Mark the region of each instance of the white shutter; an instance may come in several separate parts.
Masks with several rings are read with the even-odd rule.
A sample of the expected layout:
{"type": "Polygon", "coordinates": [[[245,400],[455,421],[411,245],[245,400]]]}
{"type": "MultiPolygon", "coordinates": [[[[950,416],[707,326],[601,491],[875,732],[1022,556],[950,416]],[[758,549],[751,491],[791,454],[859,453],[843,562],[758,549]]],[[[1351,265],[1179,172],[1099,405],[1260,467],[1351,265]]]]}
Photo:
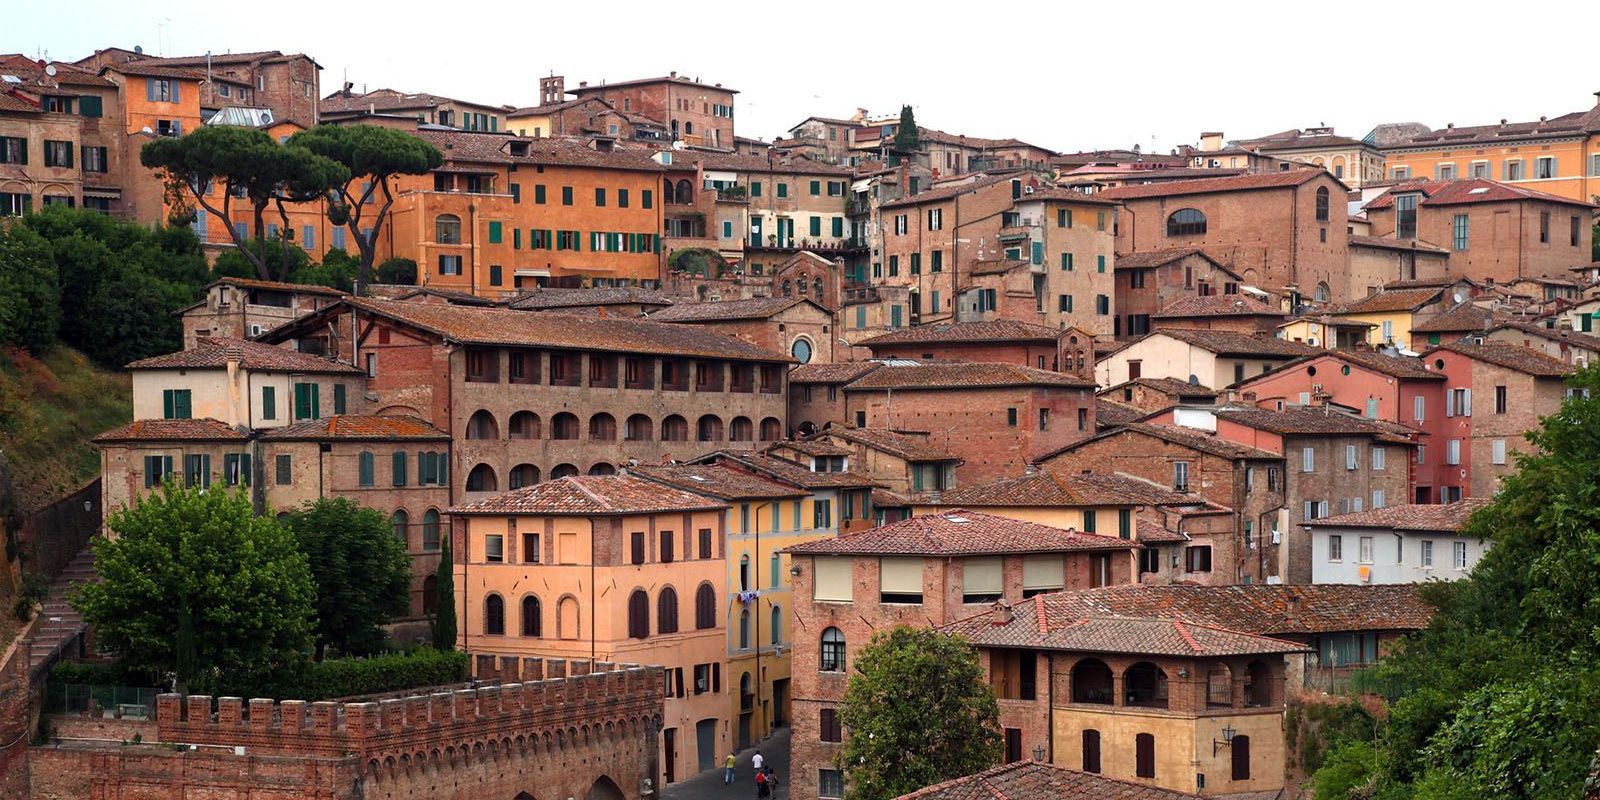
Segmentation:
{"type": "Polygon", "coordinates": [[[813,599],[819,601],[853,602],[853,559],[849,557],[820,557],[813,558],[814,582],[813,599]]]}
{"type": "Polygon", "coordinates": [[[983,557],[981,558],[967,558],[963,560],[963,594],[968,595],[998,595],[1003,593],[1003,582],[1002,557],[983,557]]]}
{"type": "Polygon", "coordinates": [[[1355,445],[1346,445],[1346,468],[1353,471],[1357,466],[1357,449],[1355,445]]]}
{"type": "Polygon", "coordinates": [[[1425,397],[1419,395],[1414,397],[1414,420],[1420,422],[1425,420],[1425,397]]]}
{"type": "Polygon", "coordinates": [[[1386,448],[1376,446],[1372,448],[1371,458],[1372,470],[1377,471],[1382,471],[1386,469],[1386,448]]]}
{"type": "Polygon", "coordinates": [[[1358,513],[1364,511],[1364,498],[1360,497],[1351,498],[1351,506],[1353,511],[1358,513]]]}
{"type": "Polygon", "coordinates": [[[1323,518],[1328,516],[1328,501],[1320,501],[1318,504],[1318,518],[1323,518]]]}
{"type": "Polygon", "coordinates": [[[1315,453],[1313,447],[1302,447],[1302,472],[1313,472],[1315,469],[1315,453]]]}
{"type": "Polygon", "coordinates": [[[1446,388],[1445,397],[1445,417],[1454,417],[1456,412],[1455,403],[1455,390],[1446,388]]]}
{"type": "Polygon", "coordinates": [[[1491,441],[1491,460],[1494,465],[1504,465],[1507,459],[1506,446],[1506,441],[1503,439],[1495,439],[1491,441]]]}
{"type": "Polygon", "coordinates": [[[1461,416],[1471,416],[1472,412],[1472,397],[1471,388],[1462,389],[1462,399],[1460,413],[1461,416]]]}
{"type": "Polygon", "coordinates": [[[1372,493],[1372,508],[1377,509],[1385,507],[1386,501],[1386,494],[1384,490],[1380,489],[1375,489],[1372,493]]]}
{"type": "Polygon", "coordinates": [[[887,594],[913,594],[920,595],[923,591],[923,560],[919,557],[882,557],[880,561],[880,592],[887,594]]]}
{"type": "Polygon", "coordinates": [[[1043,589],[1059,589],[1064,587],[1064,565],[1063,556],[1057,554],[1025,555],[1023,567],[1023,586],[1024,590],[1043,589]]]}
{"type": "Polygon", "coordinates": [[[1308,520],[1316,518],[1315,513],[1315,501],[1304,501],[1303,518],[1308,520]]]}

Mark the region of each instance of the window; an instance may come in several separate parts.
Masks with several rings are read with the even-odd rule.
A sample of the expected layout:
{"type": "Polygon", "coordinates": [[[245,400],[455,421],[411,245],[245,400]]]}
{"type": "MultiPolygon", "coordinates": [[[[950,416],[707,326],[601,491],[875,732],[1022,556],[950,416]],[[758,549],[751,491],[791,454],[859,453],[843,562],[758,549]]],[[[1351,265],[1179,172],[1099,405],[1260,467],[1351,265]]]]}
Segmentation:
{"type": "Polygon", "coordinates": [[[1153,735],[1148,733],[1138,733],[1136,737],[1135,745],[1136,777],[1152,779],[1156,777],[1156,770],[1155,741],[1153,735]]]}
{"type": "Polygon", "coordinates": [[[602,187],[596,187],[594,191],[595,199],[595,207],[606,207],[606,190],[602,187]]]}
{"type": "Polygon", "coordinates": [[[716,600],[714,588],[708,583],[702,583],[696,591],[696,630],[710,629],[716,627],[716,600]]]}
{"type": "Polygon", "coordinates": [[[375,459],[373,453],[364,451],[358,455],[358,484],[362,487],[371,487],[375,485],[375,459]]]}
{"type": "Polygon", "coordinates": [[[1416,239],[1417,226],[1417,210],[1418,194],[1413,194],[1395,195],[1394,202],[1396,221],[1396,230],[1395,235],[1397,239],[1416,239]]]}
{"type": "Polygon", "coordinates": [[[987,603],[1000,599],[1003,592],[1003,580],[1002,559],[998,557],[970,557],[962,560],[963,571],[962,596],[962,603],[987,603]]]}
{"type": "Polygon", "coordinates": [[[879,559],[880,573],[880,602],[884,604],[921,604],[923,597],[923,560],[919,557],[883,557],[879,559]]]}
{"type": "Polygon", "coordinates": [[[1540,157],[1535,159],[1534,179],[1552,179],[1557,177],[1557,160],[1553,157],[1540,157]]]}
{"type": "Polygon", "coordinates": [[[1448,465],[1460,465],[1460,447],[1461,441],[1458,439],[1452,439],[1447,441],[1447,446],[1445,463],[1448,465]]]}
{"type": "Polygon", "coordinates": [[[1183,461],[1173,462],[1174,473],[1173,482],[1174,491],[1187,492],[1189,488],[1189,474],[1190,466],[1189,462],[1183,461]]]}
{"type": "Polygon", "coordinates": [[[440,550],[440,516],[437,510],[429,509],[424,515],[422,525],[422,546],[424,551],[435,552],[440,550]]]}
{"type": "Polygon", "coordinates": [[[1579,247],[1581,242],[1582,217],[1574,215],[1570,219],[1569,244],[1573,247],[1579,247]]]}
{"type": "Polygon", "coordinates": [[[1233,737],[1231,748],[1231,780],[1236,781],[1245,781],[1250,779],[1250,736],[1240,734],[1233,737]]]}
{"type": "Polygon", "coordinates": [[[568,206],[573,205],[573,187],[569,186],[562,186],[562,204],[568,206]]]}
{"type": "Polygon", "coordinates": [[[1495,465],[1503,465],[1507,463],[1506,446],[1506,439],[1491,439],[1491,463],[1495,465]]]}
{"type": "Polygon", "coordinates": [[[836,743],[842,742],[842,731],[837,710],[829,707],[820,709],[819,729],[820,741],[836,743]]]}
{"type": "Polygon", "coordinates": [[[312,383],[297,383],[293,385],[294,399],[294,418],[297,420],[320,419],[319,394],[319,385],[312,383]]]}
{"type": "Polygon", "coordinates": [[[287,486],[292,484],[292,458],[290,454],[278,454],[275,458],[275,484],[281,486],[287,486]]]}
{"type": "Polygon", "coordinates": [[[1469,246],[1469,216],[1465,214],[1455,214],[1453,218],[1452,250],[1465,251],[1469,246]]]}
{"type": "Polygon", "coordinates": [[[645,534],[641,531],[635,531],[630,534],[630,564],[639,565],[645,563],[646,551],[645,534]]]}
{"type": "Polygon", "coordinates": [[[223,479],[226,486],[251,486],[251,456],[247,453],[241,454],[224,454],[223,479]]]}
{"type": "Polygon", "coordinates": [[[0,163],[19,164],[26,165],[28,161],[28,139],[21,137],[0,137],[0,163]]]}
{"type": "Polygon", "coordinates": [[[1386,468],[1386,450],[1384,447],[1374,446],[1371,450],[1371,467],[1373,471],[1384,471],[1386,468]]]}
{"type": "Polygon", "coordinates": [[[1435,170],[1436,180],[1445,181],[1454,180],[1456,176],[1454,163],[1441,163],[1436,165],[1435,170]]]}
{"type": "Polygon", "coordinates": [[[644,639],[649,637],[649,603],[647,593],[640,589],[636,589],[630,594],[628,602],[628,638],[644,639]]]}
{"type": "Polygon", "coordinates": [[[435,241],[439,244],[461,244],[461,222],[458,216],[446,214],[437,216],[435,220],[435,241]]]}
{"type": "Polygon", "coordinates": [[[1510,181],[1522,180],[1524,177],[1524,162],[1520,159],[1509,159],[1504,162],[1503,169],[1503,180],[1510,181]]]}
{"type": "Polygon", "coordinates": [[[1049,422],[1049,408],[1042,408],[1038,410],[1038,431],[1047,431],[1049,422]]]}
{"type": "Polygon", "coordinates": [[[1346,470],[1355,470],[1358,466],[1358,460],[1357,447],[1354,445],[1346,445],[1346,470]]]}
{"type": "Polygon", "coordinates": [[[1372,508],[1376,509],[1386,507],[1386,494],[1384,490],[1380,489],[1374,489],[1372,493],[1372,508]]]}
{"type": "Polygon", "coordinates": [[[1328,561],[1342,561],[1342,536],[1335,534],[1328,537],[1328,561]]]}
{"type": "Polygon", "coordinates": [[[1212,571],[1212,548],[1208,545],[1203,546],[1191,546],[1185,547],[1185,571],[1192,573],[1212,571]]]}
{"type": "Polygon", "coordinates": [[[1087,729],[1082,732],[1082,771],[1097,774],[1101,772],[1101,736],[1099,731],[1094,729],[1087,729]]]}
{"type": "Polygon", "coordinates": [[[185,485],[190,488],[204,488],[209,486],[211,481],[210,466],[210,456],[206,454],[187,454],[185,458],[185,485]]]}
{"type": "Polygon", "coordinates": [[[504,635],[505,631],[504,618],[504,601],[498,594],[490,594],[485,598],[484,611],[483,634],[488,635],[504,635]]]}
{"type": "Polygon", "coordinates": [[[699,558],[704,560],[713,558],[712,535],[712,530],[703,528],[698,530],[697,534],[698,540],[699,558]]]}
{"type": "Polygon", "coordinates": [[[844,785],[842,772],[836,769],[818,769],[818,789],[819,797],[831,800],[843,797],[844,792],[843,785],[844,785]]]}
{"type": "Polygon", "coordinates": [[[1431,540],[1424,540],[1420,542],[1420,566],[1430,569],[1433,565],[1433,548],[1434,542],[1431,540]]]}
{"type": "Polygon", "coordinates": [[[163,419],[192,419],[192,391],[187,389],[168,389],[163,391],[163,419]]]}
{"type": "Polygon", "coordinates": [[[1327,187],[1319,187],[1315,194],[1315,220],[1321,222],[1327,222],[1330,218],[1330,194],[1327,187]]]}
{"type": "Polygon", "coordinates": [[[1374,557],[1373,549],[1375,544],[1372,536],[1361,536],[1358,540],[1358,548],[1359,546],[1358,559],[1359,563],[1368,564],[1373,563],[1374,557]]]}
{"type": "Polygon", "coordinates": [[[533,595],[528,595],[522,600],[521,617],[521,635],[525,637],[542,638],[542,610],[539,598],[533,595]]]}
{"type": "Polygon", "coordinates": [[[1467,568],[1467,544],[1462,541],[1453,542],[1453,567],[1458,570],[1463,570],[1467,568]]]}
{"type": "Polygon", "coordinates": [[[53,167],[70,168],[73,164],[73,143],[69,141],[63,141],[45,140],[44,145],[45,167],[53,167]]]}
{"type": "Polygon", "coordinates": [[[82,169],[86,172],[104,173],[108,172],[107,153],[107,147],[82,146],[82,169]]]}
{"type": "Polygon", "coordinates": [[[487,534],[485,538],[484,552],[486,562],[495,563],[499,563],[504,562],[504,535],[498,534],[487,534]]]}
{"type": "Polygon", "coordinates": [[[781,644],[782,640],[781,634],[782,628],[782,614],[781,607],[777,605],[773,605],[770,610],[770,616],[769,627],[771,644],[776,645],[781,644]]]}
{"type": "Polygon", "coordinates": [[[823,631],[821,638],[819,670],[823,672],[843,672],[845,668],[845,661],[846,641],[842,632],[837,627],[829,627],[823,631]]]}
{"type": "Polygon", "coordinates": [[[1188,208],[1178,210],[1169,216],[1167,220],[1167,236],[1201,235],[1206,233],[1207,228],[1205,215],[1197,209],[1188,208]]]}
{"type": "Polygon", "coordinates": [[[1414,397],[1414,421],[1421,422],[1425,420],[1425,397],[1419,395],[1414,397]]]}
{"type": "Polygon", "coordinates": [[[1302,447],[1302,471],[1307,473],[1315,471],[1315,450],[1311,447],[1302,447]]]}
{"type": "Polygon", "coordinates": [[[826,529],[832,526],[831,500],[818,499],[813,501],[813,528],[819,530],[826,529]]]}
{"type": "Polygon", "coordinates": [[[1550,241],[1550,212],[1546,211],[1541,211],[1539,217],[1539,243],[1547,243],[1550,241]]]}

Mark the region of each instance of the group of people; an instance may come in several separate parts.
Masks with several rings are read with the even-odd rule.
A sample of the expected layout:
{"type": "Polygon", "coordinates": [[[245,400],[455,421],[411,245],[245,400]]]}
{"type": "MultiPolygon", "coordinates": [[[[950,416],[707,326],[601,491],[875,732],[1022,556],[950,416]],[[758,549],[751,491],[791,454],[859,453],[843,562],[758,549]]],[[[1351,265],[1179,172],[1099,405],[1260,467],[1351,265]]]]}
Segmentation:
{"type": "MultiPolygon", "coordinates": [[[[768,798],[772,796],[772,792],[779,782],[776,774],[771,767],[766,764],[766,759],[758,748],[752,757],[752,764],[754,771],[754,780],[758,798],[768,798]]],[[[730,785],[736,780],[737,753],[730,753],[725,762],[724,785],[730,785]]]]}

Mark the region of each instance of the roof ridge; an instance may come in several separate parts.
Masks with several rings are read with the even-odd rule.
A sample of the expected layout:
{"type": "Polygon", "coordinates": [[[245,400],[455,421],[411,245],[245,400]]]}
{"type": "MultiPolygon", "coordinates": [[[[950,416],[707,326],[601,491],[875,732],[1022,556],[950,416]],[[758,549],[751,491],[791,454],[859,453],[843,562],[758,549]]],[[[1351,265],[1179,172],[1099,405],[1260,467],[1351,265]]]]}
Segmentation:
{"type": "MultiPolygon", "coordinates": [[[[568,483],[598,505],[602,506],[608,510],[612,510],[612,505],[609,500],[589,489],[582,481],[577,480],[573,480],[568,483]]],[[[574,478],[578,476],[569,476],[569,478],[574,478]]]]}
{"type": "Polygon", "coordinates": [[[1204,648],[1201,646],[1188,629],[1183,620],[1179,619],[1172,620],[1173,626],[1178,633],[1195,652],[1203,652],[1204,648]]]}

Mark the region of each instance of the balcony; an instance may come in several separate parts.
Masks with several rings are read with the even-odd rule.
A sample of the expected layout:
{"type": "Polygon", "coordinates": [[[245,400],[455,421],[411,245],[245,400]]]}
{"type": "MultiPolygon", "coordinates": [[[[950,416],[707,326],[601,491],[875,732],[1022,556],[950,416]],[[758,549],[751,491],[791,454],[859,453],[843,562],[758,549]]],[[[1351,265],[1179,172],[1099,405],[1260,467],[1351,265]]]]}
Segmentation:
{"type": "Polygon", "coordinates": [[[765,244],[756,236],[747,237],[745,241],[747,250],[754,250],[778,252],[795,252],[806,250],[817,253],[830,252],[840,253],[858,251],[867,249],[866,241],[859,239],[787,239],[779,241],[775,235],[769,235],[765,244]]]}
{"type": "Polygon", "coordinates": [[[749,201],[748,194],[746,187],[736,185],[716,189],[716,199],[720,202],[746,203],[749,201]]]}
{"type": "Polygon", "coordinates": [[[879,290],[877,286],[864,285],[852,286],[847,285],[842,290],[842,302],[846,304],[867,303],[874,303],[879,301],[879,290]]]}

